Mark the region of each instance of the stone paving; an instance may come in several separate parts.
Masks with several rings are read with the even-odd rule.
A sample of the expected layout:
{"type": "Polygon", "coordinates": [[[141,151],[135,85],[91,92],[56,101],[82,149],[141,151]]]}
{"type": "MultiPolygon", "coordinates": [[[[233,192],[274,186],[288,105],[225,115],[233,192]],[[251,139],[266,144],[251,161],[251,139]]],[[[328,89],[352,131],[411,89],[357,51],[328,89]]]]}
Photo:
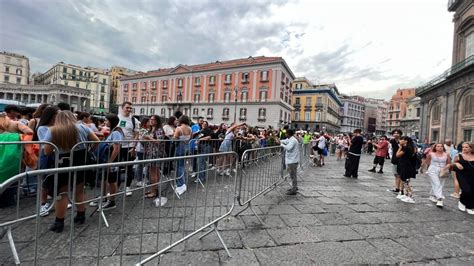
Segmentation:
{"type": "MultiPolygon", "coordinates": [[[[457,211],[457,202],[448,196],[453,192],[452,180],[447,180],[444,193],[447,197],[443,210],[428,200],[430,185],[427,176],[421,174],[414,182],[416,204],[410,204],[399,201],[392,192],[388,192],[394,181],[388,166],[385,174],[369,173],[372,156],[362,156],[358,179],[343,178],[344,163],[330,156],[323,168],[307,166],[299,174],[299,194],[295,196],[283,195],[289,184],[283,184],[278,189],[256,199],[253,203],[254,209],[264,221],[263,225],[248,210],[237,217],[230,216],[219,223],[220,232],[233,258],[228,257],[214,232],[201,240],[195,236],[158,258],[161,265],[288,265],[329,264],[394,264],[398,263],[417,264],[474,264],[474,216],[457,211]]],[[[89,224],[74,231],[74,248],[72,264],[79,265],[100,263],[106,265],[120,263],[120,251],[124,254],[121,262],[125,265],[131,265],[139,260],[139,247],[142,240],[142,258],[152,253],[157,242],[154,225],[157,219],[156,210],[147,207],[145,214],[140,214],[140,206],[143,202],[138,195],[134,195],[134,204],[128,204],[124,230],[124,243],[120,246],[120,219],[110,219],[111,228],[103,231],[98,255],[96,219],[87,220],[89,224]],[[144,216],[145,231],[141,239],[137,219],[140,215],[144,216]]],[[[50,214],[40,229],[41,240],[38,255],[38,263],[44,265],[60,265],[68,263],[69,250],[67,245],[68,233],[54,234],[48,232],[45,227],[54,218],[50,214]]],[[[30,221],[13,230],[20,256],[25,265],[33,264],[34,248],[32,241],[34,234],[34,222],[30,221]]],[[[0,240],[0,264],[13,264],[6,237],[0,240]]],[[[187,224],[166,224],[166,219],[175,215],[162,218],[164,226],[169,227],[169,237],[187,224]]],[[[5,220],[9,210],[0,209],[0,219],[5,220]]]]}

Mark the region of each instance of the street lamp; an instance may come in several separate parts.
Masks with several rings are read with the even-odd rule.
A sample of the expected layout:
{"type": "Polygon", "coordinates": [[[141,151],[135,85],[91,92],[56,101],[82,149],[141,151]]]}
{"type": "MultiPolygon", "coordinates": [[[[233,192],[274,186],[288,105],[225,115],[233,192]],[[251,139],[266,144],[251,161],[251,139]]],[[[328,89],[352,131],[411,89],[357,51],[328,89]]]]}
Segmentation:
{"type": "Polygon", "coordinates": [[[234,89],[235,96],[234,99],[234,124],[236,123],[236,119],[237,103],[238,87],[237,85],[234,89]]]}

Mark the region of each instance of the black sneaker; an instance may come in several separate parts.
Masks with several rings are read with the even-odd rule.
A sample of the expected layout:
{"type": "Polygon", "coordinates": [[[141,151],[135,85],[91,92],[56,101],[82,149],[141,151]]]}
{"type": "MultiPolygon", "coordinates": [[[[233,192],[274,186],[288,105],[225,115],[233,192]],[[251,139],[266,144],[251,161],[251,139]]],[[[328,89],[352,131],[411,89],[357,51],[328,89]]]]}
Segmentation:
{"type": "Polygon", "coordinates": [[[84,224],[85,222],[85,216],[75,216],[74,219],[74,223],[80,225],[84,224]]]}
{"type": "Polygon", "coordinates": [[[398,189],[393,188],[395,189],[387,189],[387,191],[395,193],[399,193],[401,191],[397,188],[398,189]]]}
{"type": "Polygon", "coordinates": [[[349,178],[351,178],[351,176],[343,174],[345,175],[342,176],[349,178]]]}
{"type": "Polygon", "coordinates": [[[102,205],[102,210],[104,211],[109,210],[117,208],[116,207],[115,201],[107,201],[106,203],[102,205]]]}
{"type": "Polygon", "coordinates": [[[297,193],[296,189],[292,189],[288,191],[287,190],[286,195],[296,195],[297,193]]]}
{"type": "Polygon", "coordinates": [[[381,174],[385,173],[381,170],[380,169],[377,173],[381,174]]]}
{"type": "Polygon", "coordinates": [[[56,221],[50,226],[49,230],[57,233],[61,233],[63,231],[64,227],[64,222],[60,222],[56,221]]]}
{"type": "Polygon", "coordinates": [[[367,171],[375,173],[376,172],[375,168],[371,168],[373,169],[370,169],[367,171]]]}

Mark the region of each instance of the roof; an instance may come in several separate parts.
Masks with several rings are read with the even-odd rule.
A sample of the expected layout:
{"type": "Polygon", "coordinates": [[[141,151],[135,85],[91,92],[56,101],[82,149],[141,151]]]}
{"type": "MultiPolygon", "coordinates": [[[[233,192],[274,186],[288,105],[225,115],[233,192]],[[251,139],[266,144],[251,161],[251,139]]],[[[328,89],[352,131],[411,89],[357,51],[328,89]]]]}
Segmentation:
{"type": "Polygon", "coordinates": [[[330,95],[341,107],[343,104],[339,98],[333,90],[328,86],[324,86],[326,87],[310,88],[299,90],[295,90],[293,91],[293,95],[304,94],[315,94],[326,93],[330,95]]]}
{"type": "Polygon", "coordinates": [[[269,57],[261,56],[255,57],[249,56],[251,57],[246,58],[223,61],[217,61],[209,63],[192,65],[186,65],[180,64],[173,68],[162,68],[155,70],[148,71],[148,72],[126,77],[122,80],[127,80],[148,77],[154,77],[170,75],[174,74],[194,72],[198,72],[221,69],[255,65],[270,63],[277,63],[281,62],[285,65],[292,76],[294,76],[293,74],[282,57],[269,57]]]}

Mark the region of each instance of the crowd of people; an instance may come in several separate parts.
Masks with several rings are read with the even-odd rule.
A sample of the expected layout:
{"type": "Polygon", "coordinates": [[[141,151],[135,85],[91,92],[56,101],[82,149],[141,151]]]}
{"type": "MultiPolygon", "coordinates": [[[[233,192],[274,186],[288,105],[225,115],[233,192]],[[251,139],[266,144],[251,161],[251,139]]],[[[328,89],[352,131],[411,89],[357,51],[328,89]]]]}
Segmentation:
{"type": "MultiPolygon", "coordinates": [[[[416,144],[411,137],[403,136],[401,130],[393,130],[390,137],[364,138],[359,128],[351,134],[340,134],[336,135],[311,133],[306,131],[296,131],[286,126],[280,129],[250,127],[244,123],[238,124],[212,126],[202,116],[193,122],[179,111],[164,121],[157,115],[139,118],[132,116],[132,103],[124,102],[118,114],[109,114],[104,117],[97,117],[85,112],[71,112],[68,104],[62,103],[55,106],[44,104],[33,110],[23,109],[17,106],[7,106],[4,113],[0,115],[0,141],[8,140],[9,133],[19,133],[30,136],[33,141],[49,142],[55,145],[43,144],[38,147],[36,165],[25,165],[24,170],[55,168],[54,153],[60,158],[58,167],[87,165],[91,163],[91,157],[98,163],[108,163],[200,154],[235,151],[240,156],[248,149],[280,145],[285,150],[285,161],[292,185],[286,194],[296,195],[298,191],[296,170],[300,160],[300,143],[310,147],[310,155],[320,167],[325,166],[325,157],[334,153],[337,161],[345,160],[345,178],[358,178],[359,163],[363,150],[370,155],[375,151],[371,172],[382,174],[385,161],[390,161],[395,181],[393,191],[402,202],[415,203],[412,186],[417,174],[425,171],[430,178],[432,187],[430,199],[439,207],[443,207],[443,186],[450,175],[455,181],[455,192],[452,196],[459,198],[459,209],[474,215],[474,148],[472,143],[463,142],[456,149],[448,139],[445,143],[430,143],[416,144]]],[[[93,202],[89,204],[107,210],[115,208],[115,194],[122,188],[126,196],[132,196],[132,181],[137,186],[150,185],[144,197],[153,199],[157,207],[165,205],[168,199],[159,193],[159,182],[165,176],[173,174],[175,181],[175,192],[178,197],[187,191],[187,180],[185,160],[180,159],[173,163],[157,163],[129,165],[123,169],[115,167],[108,169],[102,188],[103,202],[93,202]]],[[[200,157],[192,161],[192,177],[196,183],[206,182],[207,167],[213,166],[220,176],[231,176],[232,156],[223,155],[215,158],[200,157]]],[[[50,208],[47,197],[57,189],[58,193],[69,192],[69,174],[60,174],[56,185],[53,176],[44,177],[40,198],[41,202],[40,216],[48,215],[50,208]]],[[[63,231],[65,214],[69,204],[68,197],[60,197],[55,207],[56,220],[50,229],[55,232],[63,231]]],[[[75,202],[85,202],[85,188],[89,174],[85,171],[77,174],[76,179],[75,202]]],[[[74,222],[80,224],[85,222],[85,204],[79,204],[74,222]]],[[[25,186],[27,193],[36,193],[36,177],[28,177],[25,186]]],[[[2,204],[12,202],[13,193],[3,193],[2,204]]],[[[9,158],[0,158],[0,164],[7,164],[12,162],[4,162],[9,158]]]]}

